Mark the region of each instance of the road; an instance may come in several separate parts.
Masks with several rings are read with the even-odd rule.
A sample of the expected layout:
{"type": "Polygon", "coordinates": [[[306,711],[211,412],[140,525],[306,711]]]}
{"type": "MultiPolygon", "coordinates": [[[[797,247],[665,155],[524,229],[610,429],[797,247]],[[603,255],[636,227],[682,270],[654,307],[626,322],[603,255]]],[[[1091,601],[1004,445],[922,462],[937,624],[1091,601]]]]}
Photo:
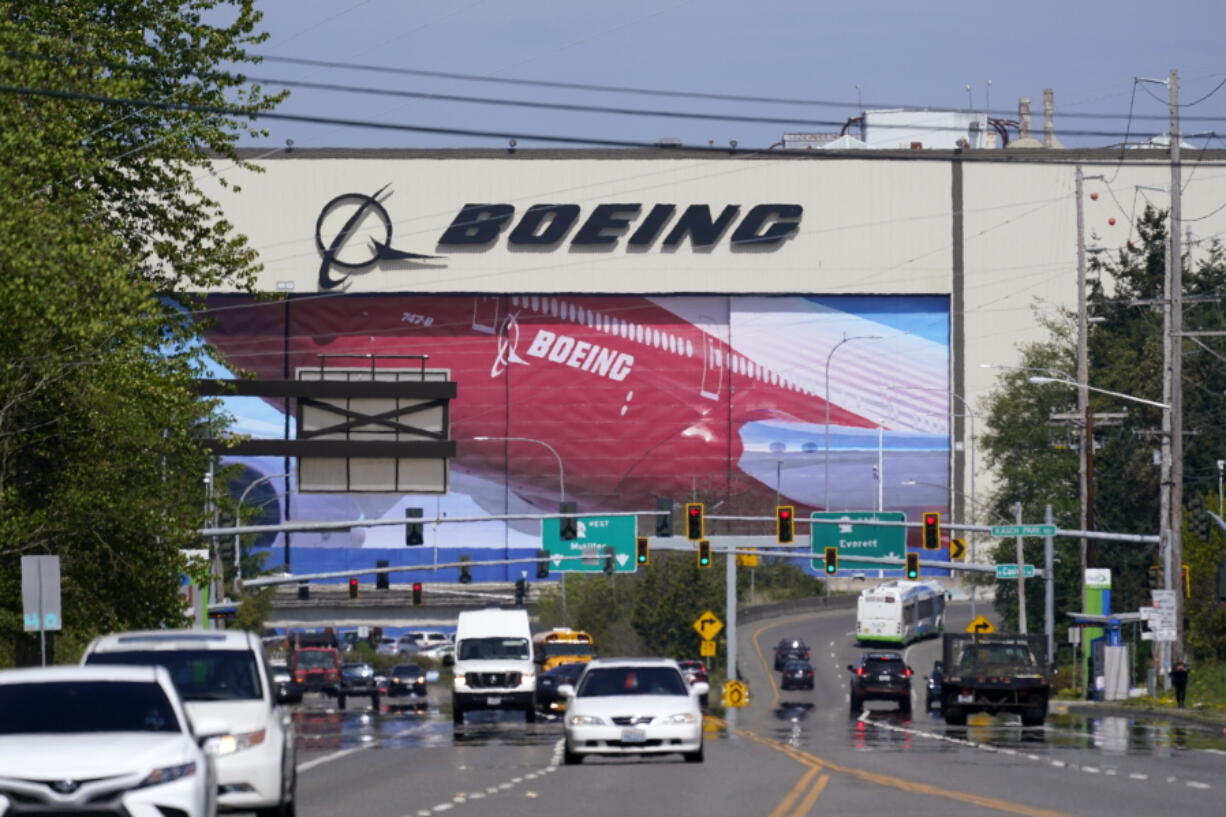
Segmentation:
{"type": "MultiPolygon", "coordinates": [[[[867,712],[852,718],[847,705],[846,668],[859,651],[850,638],[855,612],[841,609],[741,627],[741,670],[752,691],[750,706],[724,719],[709,718],[706,762],[699,767],[672,759],[593,759],[578,767],[560,767],[560,725],[555,721],[526,725],[520,720],[494,716],[453,729],[445,689],[426,711],[333,712],[320,701],[306,703],[296,716],[301,734],[299,817],[333,817],[338,814],[389,817],[451,813],[480,816],[704,814],[779,817],[847,813],[949,815],[1011,814],[1032,816],[1221,815],[1226,786],[1226,737],[1199,728],[1053,713],[1044,728],[1023,730],[1014,720],[982,718],[958,729],[923,711],[923,677],[937,657],[940,642],[924,641],[905,650],[916,676],[913,720],[898,715],[889,704],[869,703],[867,712]],[[782,637],[803,637],[814,650],[816,690],[779,692],[770,649],[782,637]]],[[[968,618],[964,605],[951,606],[952,625],[960,629],[968,618]]]]}

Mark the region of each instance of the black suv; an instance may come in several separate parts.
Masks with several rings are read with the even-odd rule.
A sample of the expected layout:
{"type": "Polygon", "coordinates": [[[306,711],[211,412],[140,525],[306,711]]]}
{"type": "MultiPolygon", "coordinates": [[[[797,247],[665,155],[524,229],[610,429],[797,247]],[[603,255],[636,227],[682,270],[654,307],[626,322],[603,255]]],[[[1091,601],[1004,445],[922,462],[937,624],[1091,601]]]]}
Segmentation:
{"type": "Polygon", "coordinates": [[[810,651],[808,647],[802,640],[794,639],[784,639],[776,646],[774,654],[774,671],[781,671],[789,660],[797,660],[806,661],[810,660],[810,651]]]}
{"type": "Polygon", "coordinates": [[[861,714],[864,702],[870,700],[882,700],[897,701],[900,713],[909,714],[911,710],[911,678],[913,673],[899,653],[875,652],[863,652],[857,665],[847,665],[852,674],[849,698],[851,716],[855,717],[861,714]]]}
{"type": "Polygon", "coordinates": [[[350,662],[342,665],[340,682],[337,694],[337,708],[345,709],[348,697],[369,696],[372,708],[378,711],[380,698],[378,684],[375,678],[374,669],[371,664],[363,662],[350,662]]]}

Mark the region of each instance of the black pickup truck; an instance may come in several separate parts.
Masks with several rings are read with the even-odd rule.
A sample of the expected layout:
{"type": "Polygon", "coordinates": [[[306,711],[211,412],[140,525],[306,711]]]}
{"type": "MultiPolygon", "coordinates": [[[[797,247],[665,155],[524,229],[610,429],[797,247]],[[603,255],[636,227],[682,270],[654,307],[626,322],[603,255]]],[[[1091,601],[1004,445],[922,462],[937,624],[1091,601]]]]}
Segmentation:
{"type": "Polygon", "coordinates": [[[952,725],[965,725],[969,714],[979,712],[993,714],[1013,712],[1019,715],[1024,727],[1042,726],[1047,715],[1051,681],[1045,667],[1046,642],[1043,635],[995,633],[991,634],[947,634],[943,636],[943,654],[944,676],[941,686],[942,709],[946,723],[952,725]]]}

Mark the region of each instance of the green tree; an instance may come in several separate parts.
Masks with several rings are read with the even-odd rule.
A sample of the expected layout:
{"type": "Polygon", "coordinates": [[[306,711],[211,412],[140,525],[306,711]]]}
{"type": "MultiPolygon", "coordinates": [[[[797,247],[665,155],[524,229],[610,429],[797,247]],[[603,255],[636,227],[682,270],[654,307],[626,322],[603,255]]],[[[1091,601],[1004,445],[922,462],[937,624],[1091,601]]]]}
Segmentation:
{"type": "Polygon", "coordinates": [[[213,158],[232,155],[239,122],[220,117],[145,105],[112,106],[75,97],[86,95],[201,105],[236,101],[255,112],[275,104],[222,64],[244,62],[244,48],[262,39],[253,29],[259,17],[250,0],[140,3],[115,0],[79,0],[73,3],[0,2],[0,85],[67,93],[59,98],[17,93],[0,94],[0,336],[0,616],[0,664],[27,660],[35,642],[21,634],[19,555],[53,553],[61,557],[65,627],[57,658],[70,660],[97,631],[181,624],[180,548],[202,545],[194,532],[204,520],[205,440],[225,427],[215,402],[198,400],[193,382],[205,372],[206,357],[190,310],[192,293],[224,282],[247,287],[257,270],[255,255],[194,181],[213,158]]]}

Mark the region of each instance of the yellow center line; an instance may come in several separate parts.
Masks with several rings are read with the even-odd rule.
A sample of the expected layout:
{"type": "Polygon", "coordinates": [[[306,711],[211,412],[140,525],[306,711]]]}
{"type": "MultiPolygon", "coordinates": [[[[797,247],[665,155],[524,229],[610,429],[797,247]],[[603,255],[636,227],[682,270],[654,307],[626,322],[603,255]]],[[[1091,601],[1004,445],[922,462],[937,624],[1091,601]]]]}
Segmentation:
{"type": "Polygon", "coordinates": [[[776,806],[767,817],[780,817],[792,807],[792,805],[803,790],[820,770],[820,767],[811,763],[805,763],[809,768],[808,770],[776,806]]]}
{"type": "Polygon", "coordinates": [[[810,811],[818,798],[824,790],[829,781],[829,775],[823,774],[812,787],[801,803],[797,810],[792,813],[791,817],[805,817],[810,811]]]}

